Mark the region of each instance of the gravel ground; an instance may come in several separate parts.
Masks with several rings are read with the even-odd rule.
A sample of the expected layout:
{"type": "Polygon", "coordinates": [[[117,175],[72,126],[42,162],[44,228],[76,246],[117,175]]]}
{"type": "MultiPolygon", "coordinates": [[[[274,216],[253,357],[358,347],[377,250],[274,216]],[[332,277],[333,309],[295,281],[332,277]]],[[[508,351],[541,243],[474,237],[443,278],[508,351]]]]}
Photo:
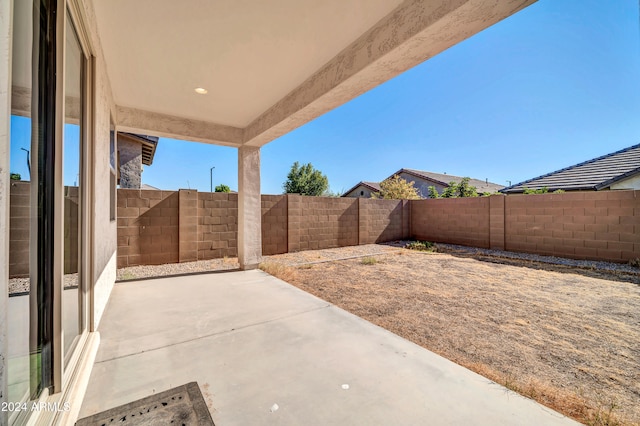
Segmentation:
{"type": "MultiPolygon", "coordinates": [[[[30,289],[30,278],[26,277],[27,278],[13,278],[9,279],[9,295],[15,294],[28,293],[30,289]]],[[[72,288],[77,286],[77,273],[72,274],[68,274],[64,276],[64,288],[72,288]]]]}
{"type": "Polygon", "coordinates": [[[172,264],[154,265],[142,265],[123,268],[117,270],[117,280],[122,281],[164,276],[206,272],[239,269],[237,258],[223,258],[221,259],[215,259],[172,264]]]}
{"type": "Polygon", "coordinates": [[[468,247],[456,245],[437,243],[438,251],[449,253],[468,253],[474,255],[492,256],[500,258],[526,260],[530,261],[589,269],[595,269],[605,271],[623,272],[640,274],[640,268],[628,264],[589,260],[577,260],[558,257],[524,253],[468,247]]]}

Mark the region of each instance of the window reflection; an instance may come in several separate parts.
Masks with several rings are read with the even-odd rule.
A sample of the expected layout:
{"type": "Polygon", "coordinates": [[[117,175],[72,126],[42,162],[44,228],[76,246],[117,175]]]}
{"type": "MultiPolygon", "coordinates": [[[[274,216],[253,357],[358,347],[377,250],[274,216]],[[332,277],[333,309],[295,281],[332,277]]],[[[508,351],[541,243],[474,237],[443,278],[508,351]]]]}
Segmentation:
{"type": "Polygon", "coordinates": [[[77,339],[81,332],[81,281],[80,277],[81,225],[82,217],[81,213],[82,175],[81,159],[82,143],[82,108],[83,54],[77,37],[68,15],[67,17],[68,27],[66,32],[65,61],[65,120],[63,146],[64,224],[64,258],[63,307],[63,322],[65,362],[67,362],[77,339]]]}
{"type": "MultiPolygon", "coordinates": [[[[23,402],[29,400],[30,396],[36,397],[39,386],[39,377],[31,373],[31,357],[37,362],[40,358],[40,348],[37,344],[31,345],[30,338],[30,326],[36,314],[32,304],[34,294],[31,290],[30,275],[32,267],[30,261],[32,206],[31,168],[32,154],[31,134],[32,130],[31,109],[32,76],[33,6],[30,2],[15,2],[13,13],[12,100],[11,105],[10,171],[11,175],[9,201],[10,205],[9,228],[9,276],[7,366],[8,389],[7,402],[23,402]]],[[[15,423],[20,413],[14,412],[9,414],[9,423],[15,423]]]]}

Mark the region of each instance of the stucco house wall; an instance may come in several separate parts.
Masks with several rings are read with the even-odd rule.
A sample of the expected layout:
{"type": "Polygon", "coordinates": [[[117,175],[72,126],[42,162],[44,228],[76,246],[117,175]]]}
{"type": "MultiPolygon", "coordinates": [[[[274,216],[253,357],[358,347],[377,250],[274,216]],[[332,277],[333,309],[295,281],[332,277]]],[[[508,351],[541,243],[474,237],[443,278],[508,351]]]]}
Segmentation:
{"type": "Polygon", "coordinates": [[[610,189],[615,190],[640,189],[640,174],[628,178],[615,183],[611,185],[610,189]]]}
{"type": "Polygon", "coordinates": [[[107,194],[111,194],[110,185],[111,180],[110,153],[110,134],[112,118],[116,122],[115,104],[99,37],[97,31],[97,25],[92,2],[80,2],[81,11],[87,23],[86,28],[94,56],[92,63],[94,72],[93,127],[94,131],[93,140],[93,164],[88,166],[92,169],[93,182],[88,182],[91,192],[95,194],[92,198],[93,233],[88,244],[92,247],[93,253],[92,270],[94,291],[93,298],[93,322],[90,326],[90,331],[95,330],[98,326],[116,278],[117,223],[115,219],[111,220],[110,213],[111,199],[107,194]]]}
{"type": "Polygon", "coordinates": [[[123,135],[118,135],[118,147],[120,166],[120,187],[126,189],[141,189],[142,160],[142,148],[141,144],[133,141],[123,135]]]}
{"type": "Polygon", "coordinates": [[[361,198],[371,198],[372,196],[373,191],[369,188],[363,185],[358,186],[348,193],[344,195],[344,197],[361,198]]]}
{"type": "Polygon", "coordinates": [[[414,175],[403,172],[399,174],[399,177],[409,182],[414,182],[414,186],[418,191],[419,195],[423,198],[428,198],[428,187],[433,185],[440,195],[445,188],[445,186],[435,183],[431,181],[414,176],[414,175]]]}

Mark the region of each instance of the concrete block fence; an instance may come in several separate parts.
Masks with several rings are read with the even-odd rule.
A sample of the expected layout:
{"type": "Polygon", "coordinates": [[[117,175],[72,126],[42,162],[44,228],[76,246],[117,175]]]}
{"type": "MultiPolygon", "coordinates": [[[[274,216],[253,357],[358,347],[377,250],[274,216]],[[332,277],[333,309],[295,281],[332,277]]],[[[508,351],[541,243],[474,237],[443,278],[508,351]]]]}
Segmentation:
{"type": "Polygon", "coordinates": [[[580,192],[553,194],[496,196],[460,199],[430,199],[411,202],[411,234],[414,238],[438,242],[580,259],[626,262],[640,257],[640,190],[580,192]]]}
{"type": "MultiPolygon", "coordinates": [[[[143,190],[119,189],[118,194],[118,267],[192,261],[237,256],[237,193],[204,193],[193,190],[182,190],[175,192],[143,190]]],[[[396,200],[371,200],[348,198],[307,197],[294,194],[280,195],[262,195],[261,201],[262,215],[262,237],[263,255],[382,242],[410,237],[409,202],[396,200]]]]}
{"type": "MultiPolygon", "coordinates": [[[[439,242],[582,259],[624,262],[640,257],[640,191],[624,191],[581,192],[557,194],[495,196],[458,199],[386,200],[347,198],[308,197],[292,194],[262,196],[262,242],[264,255],[383,242],[409,238],[439,242]]],[[[237,256],[238,201],[235,193],[209,193],[192,190],[169,191],[120,189],[118,193],[118,267],[183,262],[237,256]]],[[[16,182],[11,185],[10,234],[10,276],[28,275],[29,234],[29,182],[16,182]]],[[[78,201],[73,188],[68,188],[66,206],[78,201]]],[[[73,270],[76,265],[65,265],[67,270],[73,270]]]]}

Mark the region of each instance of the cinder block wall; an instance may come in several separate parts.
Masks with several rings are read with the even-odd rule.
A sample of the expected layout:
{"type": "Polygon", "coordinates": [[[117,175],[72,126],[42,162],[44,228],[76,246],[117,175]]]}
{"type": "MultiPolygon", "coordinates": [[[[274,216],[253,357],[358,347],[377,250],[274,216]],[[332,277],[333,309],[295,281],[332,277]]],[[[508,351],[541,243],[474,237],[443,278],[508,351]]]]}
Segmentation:
{"type": "Polygon", "coordinates": [[[197,259],[202,260],[226,257],[237,257],[238,201],[237,194],[229,193],[202,193],[198,192],[198,207],[197,254],[197,259]]]}
{"type": "MultiPolygon", "coordinates": [[[[30,181],[12,181],[10,189],[10,219],[9,223],[10,229],[9,254],[9,274],[10,278],[19,277],[29,277],[30,218],[30,181]]],[[[79,246],[78,242],[79,208],[79,188],[66,186],[64,190],[64,274],[78,273],[79,246]]]]}
{"type": "Polygon", "coordinates": [[[359,206],[359,244],[369,244],[396,240],[405,239],[410,237],[410,204],[408,200],[383,200],[358,198],[359,206]]]}
{"type": "Polygon", "coordinates": [[[288,204],[286,195],[262,195],[261,203],[262,207],[262,239],[263,255],[269,255],[286,253],[288,249],[288,204]]]}
{"type": "Polygon", "coordinates": [[[507,250],[520,251],[573,258],[624,262],[640,257],[640,191],[613,191],[511,196],[505,198],[505,245],[507,250]]]}
{"type": "MultiPolygon", "coordinates": [[[[263,251],[264,255],[390,241],[407,238],[575,258],[624,262],[640,257],[640,191],[605,191],[556,194],[501,196],[459,199],[434,199],[405,201],[343,198],[306,197],[294,194],[262,196],[262,231],[263,251]]],[[[200,193],[194,190],[164,191],[120,189],[118,193],[118,267],[210,259],[237,255],[237,194],[215,193],[200,193]]],[[[10,277],[29,276],[29,219],[30,182],[11,182],[10,241],[10,277]]],[[[65,205],[70,217],[65,217],[65,228],[73,229],[73,203],[77,204],[77,190],[70,188],[65,205]]],[[[77,246],[64,245],[68,260],[77,259],[77,246]]],[[[77,271],[77,264],[70,262],[64,266],[67,273],[77,271]]]]}
{"type": "Polygon", "coordinates": [[[415,239],[487,248],[490,246],[489,223],[489,197],[476,197],[472,198],[440,199],[411,200],[411,232],[415,239]]]}
{"type": "Polygon", "coordinates": [[[30,182],[11,181],[10,188],[10,218],[9,222],[10,230],[9,255],[9,273],[10,277],[29,277],[29,255],[30,233],[30,182]]]}
{"type": "MultiPolygon", "coordinates": [[[[118,193],[118,267],[190,261],[237,256],[237,194],[227,193],[201,193],[195,190],[181,190],[177,192],[120,189],[118,193]]],[[[292,194],[288,195],[262,195],[262,232],[263,254],[268,255],[314,249],[338,247],[394,240],[409,237],[409,216],[410,207],[408,201],[366,200],[350,198],[308,197],[292,194]]]]}
{"type": "Polygon", "coordinates": [[[171,191],[119,189],[117,198],[118,246],[117,261],[118,267],[152,264],[175,263],[179,261],[179,241],[178,237],[179,221],[179,192],[171,191]]]}
{"type": "Polygon", "coordinates": [[[288,248],[289,252],[358,245],[358,232],[359,228],[358,215],[358,198],[350,198],[309,197],[293,194],[288,194],[288,248]]]}

